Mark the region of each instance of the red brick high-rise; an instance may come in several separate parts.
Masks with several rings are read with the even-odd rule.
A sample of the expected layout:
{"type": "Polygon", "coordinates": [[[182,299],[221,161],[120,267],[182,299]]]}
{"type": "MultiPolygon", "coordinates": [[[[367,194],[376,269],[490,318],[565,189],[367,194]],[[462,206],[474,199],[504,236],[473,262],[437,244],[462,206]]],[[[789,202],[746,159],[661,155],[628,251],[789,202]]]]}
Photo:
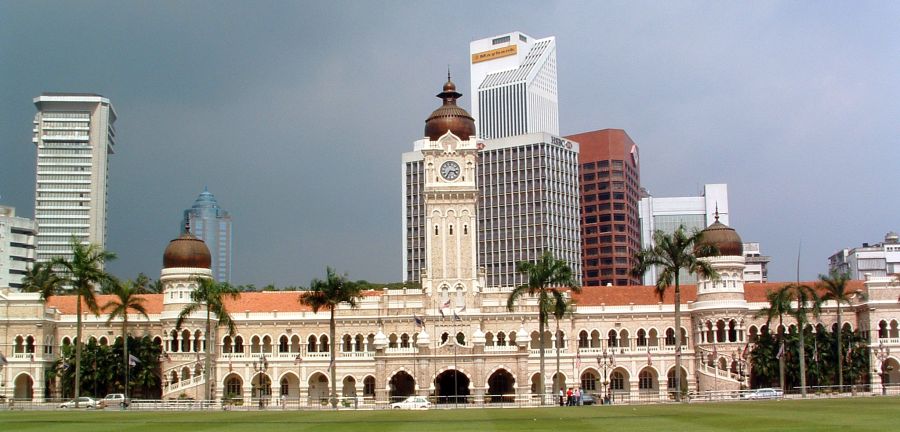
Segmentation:
{"type": "Polygon", "coordinates": [[[634,254],[641,248],[639,212],[640,188],[639,152],[636,145],[623,129],[605,129],[572,135],[565,137],[580,144],[579,163],[583,285],[587,286],[608,285],[642,285],[641,279],[630,276],[634,254]]]}

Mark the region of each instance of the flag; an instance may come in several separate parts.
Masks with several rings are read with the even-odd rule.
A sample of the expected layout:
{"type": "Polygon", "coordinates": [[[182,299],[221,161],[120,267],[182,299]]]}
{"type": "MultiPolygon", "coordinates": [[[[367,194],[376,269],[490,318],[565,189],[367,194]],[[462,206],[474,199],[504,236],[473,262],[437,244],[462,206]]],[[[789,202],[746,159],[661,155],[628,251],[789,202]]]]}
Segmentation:
{"type": "Polygon", "coordinates": [[[466,311],[466,305],[462,305],[464,306],[459,310],[459,313],[462,313],[466,311]]]}
{"type": "Polygon", "coordinates": [[[2,366],[8,365],[8,362],[5,356],[1,353],[0,354],[0,365],[4,365],[2,366]]]}
{"type": "Polygon", "coordinates": [[[716,361],[718,360],[717,356],[718,357],[717,347],[718,346],[714,345],[712,354],[715,362],[716,361]]]}
{"type": "Polygon", "coordinates": [[[445,316],[443,309],[444,308],[440,308],[439,311],[440,314],[443,319],[445,316]]]}
{"type": "Polygon", "coordinates": [[[777,354],[776,355],[776,359],[778,359],[780,360],[784,355],[785,354],[784,349],[784,344],[781,344],[780,348],[777,354]]]}
{"type": "Polygon", "coordinates": [[[648,346],[647,353],[647,363],[648,365],[652,365],[652,358],[651,353],[649,348],[648,346]]]}
{"type": "Polygon", "coordinates": [[[133,367],[137,365],[137,363],[140,363],[140,360],[138,358],[131,354],[129,354],[129,365],[133,367]]]}
{"type": "Polygon", "coordinates": [[[580,351],[579,349],[577,352],[576,350],[576,370],[580,370],[581,366],[581,362],[580,351]]]}
{"type": "Polygon", "coordinates": [[[302,355],[298,353],[296,357],[295,358],[295,364],[300,364],[300,363],[302,360],[302,355]]]}
{"type": "Polygon", "coordinates": [[[451,304],[451,301],[448,297],[448,300],[443,304],[441,308],[449,308],[451,304]]]}
{"type": "Polygon", "coordinates": [[[818,355],[817,342],[814,338],[814,346],[813,361],[817,363],[818,363],[819,359],[818,355]]]}
{"type": "Polygon", "coordinates": [[[614,353],[612,352],[610,352],[610,362],[612,366],[615,366],[615,362],[614,353]]]}
{"type": "Polygon", "coordinates": [[[743,359],[747,359],[749,352],[749,343],[748,341],[745,345],[745,347],[741,355],[742,360],[743,359]]]}
{"type": "Polygon", "coordinates": [[[419,326],[424,326],[424,320],[418,317],[414,314],[414,320],[416,325],[419,326]]]}
{"type": "Polygon", "coordinates": [[[335,360],[333,357],[329,363],[328,367],[326,370],[326,371],[330,371],[335,365],[335,360]]]}

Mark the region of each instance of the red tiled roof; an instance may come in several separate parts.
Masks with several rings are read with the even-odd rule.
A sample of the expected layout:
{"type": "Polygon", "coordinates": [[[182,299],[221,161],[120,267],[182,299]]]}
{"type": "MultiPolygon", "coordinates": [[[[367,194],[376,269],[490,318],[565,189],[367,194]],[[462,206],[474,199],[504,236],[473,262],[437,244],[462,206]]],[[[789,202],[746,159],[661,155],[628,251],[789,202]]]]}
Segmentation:
{"type": "Polygon", "coordinates": [[[228,311],[232,313],[247,312],[271,312],[276,310],[280,312],[300,312],[311,311],[311,308],[300,304],[298,300],[300,292],[296,291],[265,291],[261,292],[242,292],[237,300],[227,299],[225,302],[225,306],[228,311]]]}
{"type": "MultiPolygon", "coordinates": [[[[76,296],[72,295],[63,295],[61,296],[52,296],[47,302],[47,306],[57,308],[63,314],[76,314],[76,296]]],[[[146,299],[143,304],[148,314],[157,314],[161,312],[163,308],[163,296],[160,294],[142,294],[137,297],[146,299]]],[[[102,307],[115,298],[113,295],[96,295],[96,300],[99,307],[102,307]]],[[[86,304],[82,298],[82,310],[84,314],[88,312],[86,304]]]]}

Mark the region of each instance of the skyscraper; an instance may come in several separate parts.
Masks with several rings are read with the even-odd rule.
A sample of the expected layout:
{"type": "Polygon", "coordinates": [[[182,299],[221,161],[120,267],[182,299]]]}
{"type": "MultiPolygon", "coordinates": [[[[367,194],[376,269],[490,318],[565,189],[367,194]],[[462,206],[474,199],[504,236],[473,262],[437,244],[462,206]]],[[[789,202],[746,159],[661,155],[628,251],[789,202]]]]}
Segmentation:
{"type": "Polygon", "coordinates": [[[70,239],[74,236],[79,242],[96,244],[105,248],[107,231],[108,155],[114,153],[116,134],[114,126],[117,116],[108,98],[95,94],[71,93],[45,93],[33,100],[38,110],[33,123],[33,141],[37,149],[35,208],[35,221],[38,225],[37,246],[37,261],[44,262],[56,257],[71,258],[70,239]]]}
{"type": "Polygon", "coordinates": [[[185,210],[182,222],[182,232],[189,229],[192,234],[205,242],[210,251],[212,259],[211,269],[213,277],[220,282],[231,282],[232,219],[228,212],[219,207],[217,200],[205,187],[190,209],[185,210]]]}
{"type": "MultiPolygon", "coordinates": [[[[728,194],[726,184],[705,184],[703,195],[695,197],[663,197],[659,198],[648,196],[641,198],[639,206],[642,248],[654,247],[653,234],[657,229],[669,234],[673,233],[679,226],[683,226],[688,233],[701,230],[717,221],[729,226],[728,194]]],[[[657,278],[657,268],[650,268],[644,275],[644,285],[655,285],[657,278]]],[[[680,281],[687,284],[695,283],[697,279],[695,275],[688,275],[682,271],[680,281]]]]}
{"type": "Polygon", "coordinates": [[[35,245],[36,225],[34,221],[28,218],[16,217],[14,207],[0,206],[0,288],[9,287],[18,290],[22,288],[22,279],[31,265],[35,260],[35,245]]]}
{"type": "Polygon", "coordinates": [[[555,37],[535,39],[520,32],[513,32],[470,42],[471,65],[470,69],[471,87],[474,96],[472,100],[472,115],[475,119],[478,137],[486,139],[500,138],[535,132],[546,132],[552,135],[559,135],[557,82],[555,37]]]}
{"type": "Polygon", "coordinates": [[[641,249],[640,221],[639,217],[640,183],[639,149],[623,129],[605,129],[572,135],[566,137],[580,144],[579,161],[581,200],[581,228],[583,271],[583,284],[587,286],[606,285],[641,285],[641,279],[630,275],[635,253],[641,249]]]}
{"type": "MultiPolygon", "coordinates": [[[[578,143],[544,133],[534,133],[512,137],[482,141],[477,161],[478,203],[477,209],[478,251],[478,265],[485,270],[486,287],[505,287],[518,285],[526,281],[515,270],[516,261],[537,259],[544,251],[550,251],[558,258],[566,261],[579,280],[581,273],[581,246],[578,217],[578,143]]],[[[426,220],[424,196],[425,172],[422,140],[416,142],[413,152],[403,153],[403,280],[419,282],[422,269],[426,267],[426,220]]]]}

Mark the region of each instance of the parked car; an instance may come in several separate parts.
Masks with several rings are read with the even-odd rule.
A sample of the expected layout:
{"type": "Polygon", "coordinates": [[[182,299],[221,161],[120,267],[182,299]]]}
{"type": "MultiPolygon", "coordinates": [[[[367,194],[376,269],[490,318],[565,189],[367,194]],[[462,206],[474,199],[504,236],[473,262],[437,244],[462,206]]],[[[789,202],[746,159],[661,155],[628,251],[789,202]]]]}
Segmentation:
{"type": "Polygon", "coordinates": [[[752,400],[773,399],[781,399],[783,396],[783,391],[771,388],[761,388],[759,389],[753,390],[743,393],[741,396],[742,399],[752,400]]]}
{"type": "MultiPolygon", "coordinates": [[[[97,409],[101,409],[106,407],[106,403],[101,400],[90,397],[79,397],[77,399],[79,408],[97,409]]],[[[59,405],[59,408],[67,409],[76,407],[76,400],[72,399],[59,405]]]]}
{"type": "Polygon", "coordinates": [[[581,404],[584,405],[593,405],[597,404],[597,398],[590,394],[583,394],[581,397],[581,404]]]}
{"type": "Polygon", "coordinates": [[[431,408],[432,404],[428,400],[426,397],[418,396],[411,396],[403,401],[390,404],[392,409],[426,409],[431,408]]]}
{"type": "Polygon", "coordinates": [[[125,395],[120,393],[114,393],[112,394],[108,394],[102,401],[108,406],[116,406],[124,408],[130,406],[130,400],[125,398],[125,395]]]}

